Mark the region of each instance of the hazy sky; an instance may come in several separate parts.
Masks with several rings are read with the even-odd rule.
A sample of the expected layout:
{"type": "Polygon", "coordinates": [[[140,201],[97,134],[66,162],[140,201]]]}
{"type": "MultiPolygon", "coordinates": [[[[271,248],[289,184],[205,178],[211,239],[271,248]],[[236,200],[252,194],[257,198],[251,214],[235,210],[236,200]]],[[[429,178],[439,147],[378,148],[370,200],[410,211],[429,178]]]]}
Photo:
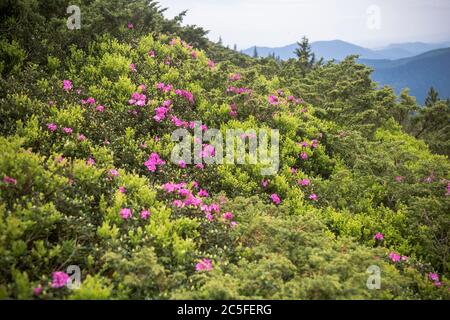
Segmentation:
{"type": "Polygon", "coordinates": [[[236,43],[240,50],[254,45],[263,46],[281,46],[293,43],[305,34],[311,41],[339,39],[370,47],[377,47],[396,42],[422,41],[429,42],[450,41],[450,0],[158,0],[162,7],[169,7],[166,16],[172,17],[185,9],[189,10],[184,23],[199,25],[210,31],[209,38],[215,41],[221,36],[224,43],[232,46],[236,43]]]}

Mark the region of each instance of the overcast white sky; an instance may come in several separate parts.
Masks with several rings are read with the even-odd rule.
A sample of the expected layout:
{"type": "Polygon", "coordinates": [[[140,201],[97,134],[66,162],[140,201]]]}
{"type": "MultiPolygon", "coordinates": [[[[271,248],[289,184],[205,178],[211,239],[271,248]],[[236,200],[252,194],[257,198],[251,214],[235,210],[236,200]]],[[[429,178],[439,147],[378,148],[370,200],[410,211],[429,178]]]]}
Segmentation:
{"type": "Polygon", "coordinates": [[[184,24],[195,24],[210,30],[209,38],[216,41],[221,36],[224,43],[232,46],[236,43],[239,49],[244,49],[254,45],[263,46],[282,46],[293,43],[305,35],[312,41],[338,39],[369,47],[378,47],[395,42],[408,42],[412,41],[435,42],[450,40],[450,0],[158,0],[162,7],[169,7],[166,16],[172,17],[185,9],[189,10],[184,24]]]}

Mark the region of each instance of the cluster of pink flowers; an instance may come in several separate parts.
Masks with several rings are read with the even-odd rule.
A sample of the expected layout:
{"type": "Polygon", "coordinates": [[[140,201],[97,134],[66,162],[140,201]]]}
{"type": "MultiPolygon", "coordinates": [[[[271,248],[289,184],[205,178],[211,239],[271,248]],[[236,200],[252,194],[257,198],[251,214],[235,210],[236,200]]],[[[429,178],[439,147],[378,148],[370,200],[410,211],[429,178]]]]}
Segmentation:
{"type": "Polygon", "coordinates": [[[148,56],[152,58],[155,58],[156,56],[156,52],[153,50],[152,50],[148,52],[148,56]]]}
{"type": "Polygon", "coordinates": [[[52,275],[52,280],[51,287],[54,288],[61,288],[67,285],[68,281],[69,281],[69,277],[67,273],[60,271],[56,272],[55,271],[52,275]]]}
{"type": "Polygon", "coordinates": [[[52,123],[48,124],[47,123],[47,127],[49,131],[54,132],[57,130],[58,126],[56,124],[52,123]]]}
{"type": "Polygon", "coordinates": [[[316,149],[318,147],[319,143],[319,141],[315,139],[310,142],[312,143],[309,143],[306,141],[301,142],[300,145],[303,148],[307,148],[311,147],[312,149],[316,149]]]}
{"type": "Polygon", "coordinates": [[[278,97],[274,95],[270,95],[268,98],[269,103],[272,105],[277,105],[279,104],[278,97]]]}
{"type": "Polygon", "coordinates": [[[71,91],[73,87],[72,82],[73,81],[67,80],[63,80],[63,90],[67,92],[71,91]]]}
{"type": "Polygon", "coordinates": [[[439,287],[443,286],[442,285],[441,281],[440,283],[440,278],[438,274],[436,273],[430,272],[428,276],[430,280],[431,281],[432,281],[434,286],[439,287]]]}
{"type": "Polygon", "coordinates": [[[146,102],[146,98],[147,99],[145,94],[137,92],[134,92],[132,95],[130,100],[128,101],[129,105],[132,105],[140,107],[145,106],[146,102]]]}
{"type": "Polygon", "coordinates": [[[161,166],[165,165],[166,162],[162,160],[158,154],[156,153],[152,153],[148,159],[144,164],[150,172],[155,172],[157,168],[157,166],[161,166]]]}
{"type": "Polygon", "coordinates": [[[167,100],[163,102],[163,103],[160,107],[156,108],[155,111],[156,115],[154,116],[154,120],[158,122],[160,122],[165,119],[168,111],[172,104],[171,100],[167,100]]]}
{"type": "Polygon", "coordinates": [[[127,25],[127,28],[130,29],[134,29],[134,27],[133,23],[129,22],[127,25]]]}
{"type": "Polygon", "coordinates": [[[239,88],[233,86],[229,86],[226,91],[228,93],[243,94],[247,94],[252,95],[253,91],[252,89],[244,88],[243,87],[239,88]]]}
{"type": "Polygon", "coordinates": [[[130,71],[136,73],[134,72],[138,72],[137,71],[136,67],[134,63],[131,63],[129,66],[130,71]]]}
{"type": "Polygon", "coordinates": [[[109,179],[110,178],[114,178],[119,176],[119,172],[115,169],[110,169],[108,172],[109,179]]]}
{"type": "Polygon", "coordinates": [[[96,101],[93,97],[89,97],[86,99],[82,99],[81,102],[84,106],[86,104],[93,105],[97,102],[96,101]]]}
{"type": "Polygon", "coordinates": [[[381,233],[379,232],[375,234],[374,239],[377,241],[383,241],[384,239],[384,235],[381,233]]]}
{"type": "Polygon", "coordinates": [[[208,66],[210,69],[214,69],[216,65],[215,62],[209,59],[208,62],[208,66]]]}
{"type": "Polygon", "coordinates": [[[307,153],[303,151],[304,152],[301,152],[300,156],[302,160],[307,160],[309,158],[308,153],[307,153]]]}
{"type": "Polygon", "coordinates": [[[410,259],[406,256],[402,256],[399,254],[395,252],[390,252],[388,256],[391,261],[395,263],[398,263],[402,261],[407,261],[410,259]]]}
{"type": "Polygon", "coordinates": [[[4,176],[3,181],[4,183],[8,184],[17,185],[17,180],[8,176],[4,176]]]}
{"type": "Polygon", "coordinates": [[[232,73],[229,77],[229,81],[233,82],[235,81],[239,81],[241,78],[241,74],[237,73],[233,74],[232,73]]]}
{"type": "Polygon", "coordinates": [[[310,186],[311,182],[309,179],[301,179],[303,180],[299,180],[298,183],[301,186],[305,186],[303,187],[310,186]]]}
{"type": "Polygon", "coordinates": [[[131,209],[127,208],[122,208],[120,211],[120,215],[122,219],[127,220],[131,218],[132,217],[132,213],[131,209]]]}
{"type": "Polygon", "coordinates": [[[236,103],[233,102],[230,106],[230,111],[229,113],[231,117],[236,117],[237,115],[237,107],[236,103]]]}
{"type": "Polygon", "coordinates": [[[270,196],[274,204],[278,205],[282,202],[281,201],[280,197],[276,194],[273,194],[270,196]]]}
{"type": "Polygon", "coordinates": [[[194,102],[194,97],[192,93],[186,90],[176,89],[174,92],[175,94],[184,98],[188,101],[193,104],[195,101],[194,102]]]}
{"type": "Polygon", "coordinates": [[[198,263],[197,263],[195,268],[197,272],[204,271],[212,271],[213,269],[212,261],[209,259],[203,259],[198,263]]]}
{"type": "MultiPolygon", "coordinates": [[[[131,209],[127,208],[122,208],[120,211],[120,217],[124,220],[128,220],[132,218],[133,214],[131,209]]],[[[141,211],[139,215],[142,220],[147,220],[150,218],[151,214],[152,213],[148,210],[145,209],[141,211]]]]}
{"type": "Polygon", "coordinates": [[[309,197],[310,200],[314,201],[318,201],[318,196],[315,194],[311,194],[309,197]]]}

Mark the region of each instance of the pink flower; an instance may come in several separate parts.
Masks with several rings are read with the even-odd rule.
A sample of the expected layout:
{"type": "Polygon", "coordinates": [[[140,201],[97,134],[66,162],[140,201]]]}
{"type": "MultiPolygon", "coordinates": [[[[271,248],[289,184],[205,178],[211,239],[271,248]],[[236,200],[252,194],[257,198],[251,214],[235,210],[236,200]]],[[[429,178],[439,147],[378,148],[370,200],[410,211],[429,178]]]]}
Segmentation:
{"type": "Polygon", "coordinates": [[[196,164],[196,168],[200,170],[203,170],[204,168],[204,164],[200,163],[198,164],[196,164]]]}
{"type": "Polygon", "coordinates": [[[401,258],[401,257],[398,253],[394,252],[391,252],[389,255],[389,259],[391,259],[391,261],[395,263],[400,262],[401,258]]]}
{"type": "Polygon", "coordinates": [[[165,164],[165,161],[162,160],[157,153],[152,153],[148,159],[144,164],[150,172],[155,172],[157,168],[157,166],[161,166],[165,164]]]}
{"type": "Polygon", "coordinates": [[[301,159],[303,160],[307,160],[309,157],[307,153],[306,152],[302,152],[300,155],[301,159]]]}
{"type": "Polygon", "coordinates": [[[191,55],[193,59],[197,59],[198,57],[198,52],[196,51],[192,51],[191,55]]]}
{"type": "Polygon", "coordinates": [[[110,171],[109,169],[109,176],[112,177],[117,177],[119,176],[119,172],[115,169],[111,169],[110,171]]]}
{"type": "Polygon", "coordinates": [[[303,179],[299,181],[298,180],[298,184],[301,186],[309,186],[311,183],[309,179],[303,179]]]}
{"type": "Polygon", "coordinates": [[[230,81],[237,81],[241,79],[241,75],[238,73],[234,74],[231,74],[229,78],[230,81]]]}
{"type": "Polygon", "coordinates": [[[120,217],[121,215],[122,219],[127,220],[132,217],[132,211],[130,209],[126,208],[122,208],[120,211],[120,217]]]}
{"type": "Polygon", "coordinates": [[[89,97],[88,99],[80,101],[83,103],[81,104],[85,104],[94,105],[96,101],[95,100],[93,97],[89,97]]]}
{"type": "Polygon", "coordinates": [[[51,283],[52,288],[60,288],[66,286],[66,285],[69,280],[69,276],[64,272],[58,271],[59,272],[54,272],[52,275],[52,285],[51,283]]]}
{"type": "Polygon", "coordinates": [[[403,182],[404,178],[405,177],[399,176],[397,176],[396,175],[395,180],[400,183],[403,182]]]}
{"type": "Polygon", "coordinates": [[[131,63],[129,66],[131,72],[137,72],[137,70],[134,63],[131,63]]]}
{"type": "Polygon", "coordinates": [[[206,190],[202,189],[198,192],[198,196],[201,197],[205,198],[209,197],[209,194],[206,190]]]}
{"type": "Polygon", "coordinates": [[[71,128],[69,128],[65,127],[64,129],[63,127],[63,132],[69,135],[71,135],[73,133],[73,129],[71,128]]]}
{"type": "Polygon", "coordinates": [[[8,184],[17,185],[17,180],[8,176],[4,176],[3,181],[4,183],[8,184]]]}
{"type": "Polygon", "coordinates": [[[312,148],[316,149],[317,148],[319,143],[318,140],[312,140],[311,145],[312,148]]]}
{"type": "Polygon", "coordinates": [[[196,270],[197,272],[204,271],[212,271],[213,267],[212,262],[210,259],[203,259],[198,263],[196,265],[196,270]]]}
{"type": "Polygon", "coordinates": [[[126,188],[124,186],[120,186],[122,187],[119,187],[119,191],[120,193],[125,194],[126,192],[126,188]]]}
{"type": "Polygon", "coordinates": [[[295,168],[291,168],[291,172],[292,174],[296,174],[297,173],[297,169],[295,168]]]}
{"type": "Polygon", "coordinates": [[[439,275],[436,273],[434,273],[430,272],[429,275],[429,279],[434,282],[439,282],[440,278],[439,280],[439,275]]]}
{"type": "Polygon", "coordinates": [[[300,142],[300,146],[304,148],[308,148],[309,147],[309,143],[305,141],[301,143],[300,142]]]}
{"type": "Polygon", "coordinates": [[[72,82],[69,80],[63,80],[63,90],[67,92],[71,91],[73,86],[72,87],[72,82]]]}
{"type": "Polygon", "coordinates": [[[232,220],[234,216],[233,213],[229,212],[227,212],[223,214],[223,218],[226,220],[232,220]]]}
{"type": "Polygon", "coordinates": [[[152,50],[148,52],[149,57],[154,58],[156,57],[156,54],[154,50],[152,50]]]}
{"type": "Polygon", "coordinates": [[[82,134],[81,133],[78,137],[78,140],[81,142],[86,140],[86,137],[82,134]]]}
{"type": "Polygon", "coordinates": [[[166,114],[168,111],[169,110],[165,107],[159,107],[155,109],[156,115],[154,116],[154,120],[158,122],[160,122],[166,118],[166,114]]]}
{"type": "Polygon", "coordinates": [[[51,123],[47,125],[48,130],[52,131],[50,132],[55,132],[57,129],[57,125],[53,123],[51,123]]]}
{"type": "Polygon", "coordinates": [[[274,95],[270,95],[268,99],[270,104],[273,105],[277,105],[279,104],[278,97],[274,95]]]}
{"type": "Polygon", "coordinates": [[[183,201],[179,200],[174,200],[173,202],[173,206],[179,208],[183,208],[184,206],[184,205],[183,201]]]}
{"type": "Polygon", "coordinates": [[[230,224],[231,227],[233,228],[237,226],[239,224],[235,221],[232,221],[230,224]]]}
{"type": "Polygon", "coordinates": [[[269,184],[269,181],[264,179],[265,180],[262,180],[261,184],[263,188],[267,188],[269,184]]]}
{"type": "Polygon", "coordinates": [[[271,198],[274,203],[274,204],[278,205],[282,202],[281,201],[280,197],[276,194],[272,194],[271,197],[271,198]]]}
{"type": "Polygon", "coordinates": [[[441,288],[442,284],[440,281],[437,281],[433,283],[434,286],[439,288],[440,286],[441,288]]]}
{"type": "Polygon", "coordinates": [[[41,294],[42,294],[43,289],[39,284],[39,286],[34,288],[33,291],[33,293],[37,296],[41,294]]]}
{"type": "Polygon", "coordinates": [[[142,210],[144,211],[141,211],[140,215],[141,219],[146,220],[150,217],[151,214],[150,211],[146,210],[142,210]]]}
{"type": "Polygon", "coordinates": [[[215,68],[215,62],[211,60],[208,60],[208,67],[211,69],[215,68]]]}
{"type": "Polygon", "coordinates": [[[100,105],[99,104],[96,108],[96,111],[100,112],[104,112],[105,108],[104,106],[100,105]]]}
{"type": "Polygon", "coordinates": [[[384,240],[384,235],[381,233],[379,232],[375,234],[374,239],[378,241],[380,241],[384,240]]]}
{"type": "Polygon", "coordinates": [[[86,162],[87,165],[90,166],[91,166],[95,165],[95,161],[91,156],[86,162]]]}
{"type": "Polygon", "coordinates": [[[313,201],[318,201],[318,196],[315,194],[311,194],[313,195],[310,195],[309,199],[313,201]]]}
{"type": "Polygon", "coordinates": [[[134,27],[133,23],[129,22],[127,25],[128,29],[133,29],[134,27]]]}

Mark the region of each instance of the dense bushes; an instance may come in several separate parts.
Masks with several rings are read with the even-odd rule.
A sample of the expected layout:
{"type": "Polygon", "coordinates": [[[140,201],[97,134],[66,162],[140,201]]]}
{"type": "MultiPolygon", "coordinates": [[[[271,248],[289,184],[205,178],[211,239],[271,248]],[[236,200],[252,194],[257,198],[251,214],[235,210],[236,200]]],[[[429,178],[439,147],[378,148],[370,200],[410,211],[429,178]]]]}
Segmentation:
{"type": "Polygon", "coordinates": [[[125,29],[126,36],[102,36],[85,47],[72,46],[64,59],[54,57],[41,64],[21,66],[20,46],[12,43],[1,47],[12,59],[1,59],[9,78],[2,78],[0,160],[0,252],[0,296],[4,298],[132,299],[211,298],[356,299],[439,299],[448,298],[449,164],[447,157],[432,155],[424,143],[403,133],[393,110],[399,103],[390,89],[375,90],[369,76],[371,72],[351,59],[314,69],[302,82],[294,81],[284,88],[285,77],[263,77],[257,64],[243,69],[229,63],[214,64],[205,53],[176,38],[152,35],[138,36],[139,32],[125,29]],[[171,163],[172,132],[179,127],[193,128],[193,121],[200,121],[211,130],[272,128],[280,130],[280,170],[276,176],[262,177],[259,165],[184,165],[171,163]],[[82,275],[81,290],[72,290],[58,285],[68,265],[79,265],[82,275]],[[369,290],[366,285],[370,265],[378,266],[381,271],[382,290],[369,290]]]}

